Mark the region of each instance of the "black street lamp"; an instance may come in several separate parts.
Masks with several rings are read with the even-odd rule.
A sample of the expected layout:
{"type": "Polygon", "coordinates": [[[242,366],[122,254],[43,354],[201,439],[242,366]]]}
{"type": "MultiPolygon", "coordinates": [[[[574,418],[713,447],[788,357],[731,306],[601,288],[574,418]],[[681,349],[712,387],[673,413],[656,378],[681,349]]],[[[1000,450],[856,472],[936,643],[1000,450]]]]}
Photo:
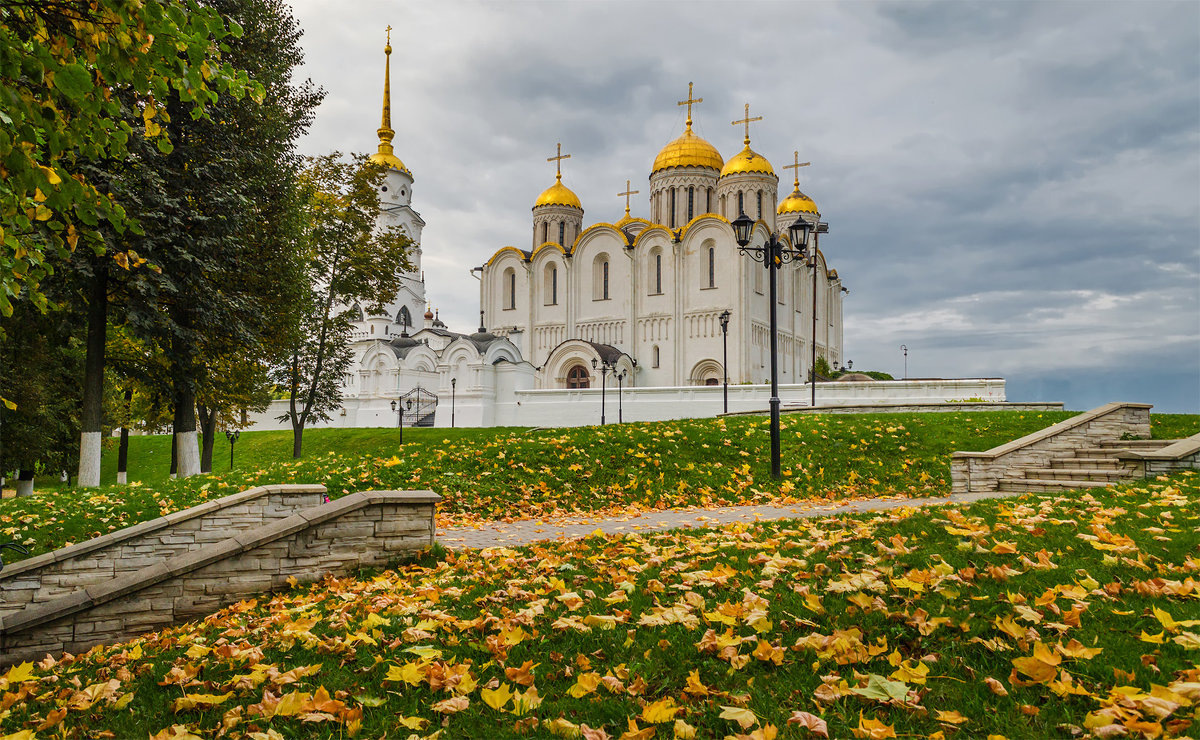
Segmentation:
{"type": "Polygon", "coordinates": [[[722,365],[723,385],[723,405],[724,413],[728,414],[728,381],[729,381],[727,369],[727,342],[728,328],[731,315],[730,311],[726,309],[718,316],[723,337],[723,361],[722,365]]]}
{"type": "Polygon", "coordinates": [[[902,350],[904,358],[904,374],[903,378],[907,380],[907,361],[908,349],[905,344],[900,346],[902,350]]]}
{"type": "MultiPolygon", "coordinates": [[[[797,218],[788,228],[791,245],[782,241],[780,233],[770,234],[762,247],[750,247],[751,233],[755,224],[742,212],[732,224],[740,252],[763,264],[769,272],[769,305],[771,381],[770,414],[771,453],[772,477],[778,480],[781,476],[779,414],[780,404],[777,385],[777,272],[780,265],[806,256],[810,234],[827,228],[826,224],[810,223],[802,218],[797,218]]],[[[815,265],[815,246],[812,252],[811,263],[815,265]]]]}
{"type": "Polygon", "coordinates": [[[456,396],[456,378],[451,377],[452,395],[451,428],[455,428],[455,418],[456,396]]]}
{"type": "MultiPolygon", "coordinates": [[[[403,427],[404,405],[396,400],[392,400],[390,405],[393,411],[398,411],[398,417],[399,439],[399,444],[403,446],[403,427]]],[[[411,411],[413,401],[409,398],[407,402],[408,407],[411,411]]]]}
{"type": "Polygon", "coordinates": [[[619,390],[618,395],[619,401],[618,420],[619,425],[623,423],[623,380],[626,376],[626,371],[623,367],[619,372],[614,373],[618,381],[619,390]]]}
{"type": "MultiPolygon", "coordinates": [[[[609,364],[606,360],[601,360],[599,367],[602,377],[602,398],[601,425],[605,425],[605,404],[606,382],[606,376],[609,372],[614,370],[614,366],[609,364]]],[[[590,362],[594,371],[598,368],[597,361],[594,357],[590,362]]]]}
{"type": "Polygon", "coordinates": [[[225,431],[225,433],[230,445],[230,470],[232,470],[234,465],[234,445],[240,435],[240,430],[225,431]]]}

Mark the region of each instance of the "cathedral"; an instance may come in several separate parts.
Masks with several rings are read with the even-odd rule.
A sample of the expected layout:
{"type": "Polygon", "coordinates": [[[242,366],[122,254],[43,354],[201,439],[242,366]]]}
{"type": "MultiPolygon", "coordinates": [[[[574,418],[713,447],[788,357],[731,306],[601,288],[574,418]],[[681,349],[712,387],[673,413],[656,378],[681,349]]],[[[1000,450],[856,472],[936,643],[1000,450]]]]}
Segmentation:
{"type": "MultiPolygon", "coordinates": [[[[751,147],[749,105],[743,119],[733,123],[744,127],[743,148],[728,159],[691,129],[694,98],[689,84],[685,130],[658,153],[650,168],[646,217],[634,216],[631,197],[640,193],[625,182],[625,215],[614,222],[584,223],[584,205],[564,182],[561,149],[546,161],[555,162],[555,181],[533,201],[529,247],[502,246],[476,271],[480,273],[480,326],[472,333],[451,332],[428,307],[421,264],[423,220],[413,206],[414,175],[395,153],[390,118],[390,43],[385,48],[384,96],[378,150],[370,159],[388,168],[380,193],[379,227],[399,226],[413,242],[412,269],[383,313],[369,315],[354,305],[354,370],[345,380],[343,418],[334,425],[359,426],[417,424],[488,426],[516,418],[512,409],[537,401],[541,391],[596,389],[677,389],[720,384],[726,371],[731,385],[766,383],[770,377],[768,273],[763,264],[739,253],[731,222],[743,213],[756,221],[751,243],[759,245],[798,219],[819,220],[816,204],[799,190],[799,158],[786,168],[795,170],[792,192],[779,199],[779,178],[769,160],[751,147]]],[[[822,356],[834,367],[842,360],[842,284],[817,244],[809,258],[779,266],[777,288],[779,381],[785,384],[805,383],[813,356],[822,356]]]]}

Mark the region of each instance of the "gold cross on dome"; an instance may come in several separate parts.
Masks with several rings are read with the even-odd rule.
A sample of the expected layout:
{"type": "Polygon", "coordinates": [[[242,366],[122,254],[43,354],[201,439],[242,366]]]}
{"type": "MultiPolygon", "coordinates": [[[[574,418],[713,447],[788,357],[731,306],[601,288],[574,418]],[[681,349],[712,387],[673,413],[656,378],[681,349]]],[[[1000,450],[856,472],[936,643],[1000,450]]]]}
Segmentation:
{"type": "Polygon", "coordinates": [[[798,151],[794,151],[794,164],[785,166],[782,169],[795,169],[795,187],[798,188],[798,178],[799,168],[810,166],[811,162],[800,163],[798,157],[798,151]]]}
{"type": "Polygon", "coordinates": [[[387,36],[387,44],[390,45],[390,32],[392,28],[389,24],[386,28],[387,36]]]}
{"type": "Polygon", "coordinates": [[[556,156],[547,158],[547,161],[554,161],[556,164],[557,178],[561,181],[561,160],[571,158],[571,154],[563,155],[561,152],[561,141],[557,145],[557,152],[556,156]]]}
{"type": "Polygon", "coordinates": [[[689,81],[689,93],[688,100],[676,102],[680,106],[687,105],[687,118],[686,125],[689,130],[692,125],[692,108],[693,104],[699,103],[703,102],[703,98],[693,98],[693,83],[689,81]]]}
{"type": "Polygon", "coordinates": [[[745,136],[744,143],[748,146],[750,142],[749,131],[749,124],[752,122],[762,121],[763,120],[762,116],[755,117],[751,118],[749,115],[749,104],[745,103],[745,119],[734,121],[730,125],[735,125],[745,124],[745,136]]]}
{"type": "Polygon", "coordinates": [[[631,190],[631,182],[627,178],[626,191],[616,195],[620,196],[624,196],[626,199],[625,215],[628,219],[630,215],[630,196],[633,194],[638,194],[641,192],[631,190]]]}

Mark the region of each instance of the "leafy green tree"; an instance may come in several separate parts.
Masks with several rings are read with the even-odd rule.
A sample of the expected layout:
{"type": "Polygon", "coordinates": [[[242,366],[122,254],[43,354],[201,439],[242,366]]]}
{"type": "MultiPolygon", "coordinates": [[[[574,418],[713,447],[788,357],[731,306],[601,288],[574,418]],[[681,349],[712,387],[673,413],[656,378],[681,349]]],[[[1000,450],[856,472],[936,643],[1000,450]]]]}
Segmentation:
{"type": "Polygon", "coordinates": [[[302,321],[288,337],[292,346],[287,361],[278,368],[275,379],[287,394],[290,409],[278,419],[291,422],[293,430],[293,457],[301,457],[303,430],[310,421],[330,419],[330,413],[341,405],[341,382],[350,362],[350,312],[343,309],[357,302],[366,305],[369,310],[377,310],[398,292],[402,272],[411,268],[406,255],[411,243],[397,227],[375,230],[379,206],[379,188],[385,177],[385,170],[369,162],[365,155],[354,155],[349,163],[336,153],[309,159],[301,180],[307,194],[305,296],[302,321]]]}
{"type": "Polygon", "coordinates": [[[220,93],[261,95],[261,88],[219,56],[219,43],[240,32],[236,25],[227,25],[216,11],[188,0],[0,0],[0,315],[9,315],[22,288],[30,301],[43,310],[48,301],[39,288],[42,279],[103,221],[121,232],[131,223],[123,208],[71,166],[78,157],[89,160],[124,159],[135,126],[157,140],[160,150],[169,151],[173,142],[160,136],[169,112],[162,105],[170,97],[182,103],[173,114],[201,115],[220,93]],[[119,91],[129,91],[139,99],[140,120],[131,121],[119,113],[124,101],[119,91]]]}

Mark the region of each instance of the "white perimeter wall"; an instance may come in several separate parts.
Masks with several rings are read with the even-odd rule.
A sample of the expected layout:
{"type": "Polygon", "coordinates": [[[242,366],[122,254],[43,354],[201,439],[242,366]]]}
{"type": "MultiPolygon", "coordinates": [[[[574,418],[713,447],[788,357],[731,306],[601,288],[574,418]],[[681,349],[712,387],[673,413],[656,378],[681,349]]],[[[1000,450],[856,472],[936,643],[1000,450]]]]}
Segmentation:
{"type": "MultiPolygon", "coordinates": [[[[513,390],[510,383],[499,382],[495,394],[477,389],[458,392],[454,405],[455,426],[504,426],[537,427],[582,426],[599,424],[603,402],[606,423],[659,420],[714,417],[723,412],[723,386],[626,388],[620,394],[614,384],[603,393],[600,389],[513,390]]],[[[876,403],[933,403],[979,399],[988,402],[1006,402],[1004,379],[999,378],[817,383],[817,406],[849,406],[876,403]]],[[[346,400],[345,415],[335,414],[331,422],[315,424],[309,427],[396,427],[397,417],[390,407],[390,398],[350,399],[346,400]]],[[[729,390],[729,412],[766,412],[770,395],[769,385],[730,385],[729,390]]],[[[250,415],[253,430],[290,429],[290,424],[274,419],[287,409],[287,401],[274,401],[266,412],[250,415]]],[[[808,384],[779,385],[779,392],[783,407],[809,407],[811,390],[808,384]]],[[[439,389],[440,402],[434,423],[438,427],[450,427],[450,389],[439,389]]]]}

